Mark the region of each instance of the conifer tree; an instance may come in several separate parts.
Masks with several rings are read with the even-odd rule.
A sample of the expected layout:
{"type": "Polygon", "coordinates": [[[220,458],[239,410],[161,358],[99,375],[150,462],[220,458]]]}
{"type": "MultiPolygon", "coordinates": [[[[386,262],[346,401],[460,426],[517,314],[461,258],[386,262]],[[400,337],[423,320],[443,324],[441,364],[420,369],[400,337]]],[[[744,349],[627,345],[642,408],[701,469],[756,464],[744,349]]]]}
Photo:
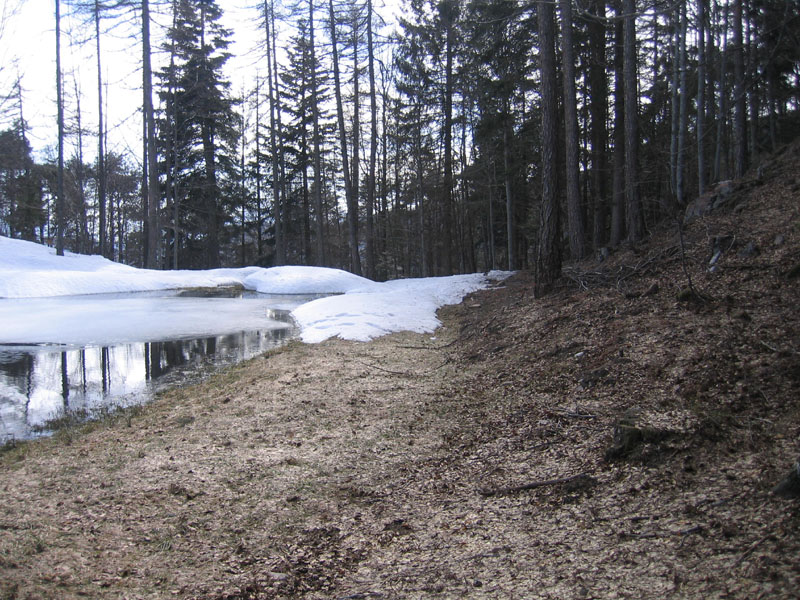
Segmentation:
{"type": "Polygon", "coordinates": [[[224,78],[223,67],[229,57],[228,50],[230,32],[219,23],[223,12],[214,0],[174,0],[174,22],[167,33],[166,49],[175,57],[166,69],[159,73],[161,98],[172,110],[162,114],[161,147],[166,147],[165,131],[171,133],[171,154],[178,158],[171,163],[171,177],[181,189],[181,193],[186,199],[182,228],[186,231],[186,246],[194,255],[187,258],[190,266],[219,267],[223,226],[232,216],[230,191],[237,180],[235,166],[237,162],[238,120],[229,91],[230,83],[224,78]]]}

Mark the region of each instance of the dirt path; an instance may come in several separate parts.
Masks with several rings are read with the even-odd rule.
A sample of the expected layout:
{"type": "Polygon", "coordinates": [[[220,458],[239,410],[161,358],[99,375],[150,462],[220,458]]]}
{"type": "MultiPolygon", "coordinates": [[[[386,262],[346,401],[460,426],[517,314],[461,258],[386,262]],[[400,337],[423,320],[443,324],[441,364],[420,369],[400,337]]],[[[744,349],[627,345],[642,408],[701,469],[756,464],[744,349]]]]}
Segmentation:
{"type": "Polygon", "coordinates": [[[455,406],[443,394],[443,382],[457,378],[447,349],[454,333],[445,327],[434,336],[399,334],[365,344],[332,341],[314,347],[298,344],[219,374],[203,384],[173,391],[146,408],[82,430],[64,430],[51,439],[21,445],[2,454],[0,526],[0,587],[3,597],[222,597],[247,588],[289,594],[314,589],[323,593],[387,539],[405,533],[407,512],[381,509],[368,526],[360,522],[364,508],[386,505],[418,462],[440,457],[455,406]]]}

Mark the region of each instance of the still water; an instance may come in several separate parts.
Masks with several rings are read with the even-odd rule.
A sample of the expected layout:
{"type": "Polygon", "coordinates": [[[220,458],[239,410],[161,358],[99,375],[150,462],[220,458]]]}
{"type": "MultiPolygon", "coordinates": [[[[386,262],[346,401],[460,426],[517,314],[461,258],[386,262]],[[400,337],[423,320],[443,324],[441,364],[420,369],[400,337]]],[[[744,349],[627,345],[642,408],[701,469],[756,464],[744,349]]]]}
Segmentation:
{"type": "Polygon", "coordinates": [[[0,300],[0,443],[36,437],[50,432],[54,421],[72,417],[79,419],[96,417],[116,408],[140,404],[149,400],[162,387],[197,380],[217,368],[251,358],[289,341],[298,333],[288,312],[314,296],[275,296],[255,294],[234,298],[186,298],[171,292],[156,294],[117,294],[38,299],[0,300]]]}

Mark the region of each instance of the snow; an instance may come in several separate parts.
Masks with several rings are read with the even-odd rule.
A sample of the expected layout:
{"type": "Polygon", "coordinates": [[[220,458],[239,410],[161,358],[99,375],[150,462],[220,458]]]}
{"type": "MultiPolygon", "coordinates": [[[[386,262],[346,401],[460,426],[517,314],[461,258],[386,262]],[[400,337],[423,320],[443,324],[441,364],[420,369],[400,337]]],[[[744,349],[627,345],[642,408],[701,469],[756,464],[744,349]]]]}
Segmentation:
{"type": "MultiPolygon", "coordinates": [[[[435,312],[443,305],[459,303],[466,294],[486,287],[508,276],[508,272],[499,272],[431,278],[397,280],[380,283],[337,269],[302,266],[287,266],[268,268],[252,267],[198,271],[161,271],[140,269],[115,263],[99,256],[90,256],[67,253],[62,257],[56,256],[55,250],[38,244],[0,236],[0,298],[6,298],[0,304],[9,310],[0,310],[1,328],[22,337],[32,321],[45,323],[51,336],[76,334],[66,320],[61,324],[62,309],[72,303],[77,311],[83,310],[74,298],[53,298],[110,293],[156,291],[184,288],[241,285],[246,289],[266,294],[330,295],[300,305],[291,312],[301,331],[301,339],[308,343],[317,343],[336,336],[344,339],[365,341],[396,331],[432,332],[440,325],[435,312]],[[22,310],[27,311],[24,321],[13,316],[22,310]],[[21,301],[33,298],[37,301],[21,301]]],[[[93,316],[85,328],[97,330],[115,326],[115,322],[135,318],[147,322],[155,317],[139,304],[130,304],[131,313],[126,313],[126,302],[115,299],[114,307],[93,316]]],[[[212,309],[202,318],[206,320],[228,319],[236,323],[240,317],[248,328],[252,325],[252,315],[222,314],[212,309]]]]}

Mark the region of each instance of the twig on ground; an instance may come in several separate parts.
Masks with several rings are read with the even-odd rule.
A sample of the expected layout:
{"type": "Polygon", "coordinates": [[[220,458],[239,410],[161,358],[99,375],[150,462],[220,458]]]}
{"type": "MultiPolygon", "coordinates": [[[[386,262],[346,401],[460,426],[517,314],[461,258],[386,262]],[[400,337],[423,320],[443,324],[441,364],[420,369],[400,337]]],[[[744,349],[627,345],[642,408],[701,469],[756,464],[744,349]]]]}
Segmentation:
{"type": "Polygon", "coordinates": [[[588,481],[592,478],[586,473],[581,473],[576,475],[554,479],[534,482],[517,486],[506,487],[494,489],[488,489],[480,490],[481,495],[486,496],[491,496],[508,494],[535,489],[537,488],[568,483],[584,479],[588,481]]]}
{"type": "Polygon", "coordinates": [[[745,550],[735,562],[732,566],[734,568],[738,567],[743,561],[765,541],[771,537],[773,533],[768,533],[758,540],[745,550]]]}

